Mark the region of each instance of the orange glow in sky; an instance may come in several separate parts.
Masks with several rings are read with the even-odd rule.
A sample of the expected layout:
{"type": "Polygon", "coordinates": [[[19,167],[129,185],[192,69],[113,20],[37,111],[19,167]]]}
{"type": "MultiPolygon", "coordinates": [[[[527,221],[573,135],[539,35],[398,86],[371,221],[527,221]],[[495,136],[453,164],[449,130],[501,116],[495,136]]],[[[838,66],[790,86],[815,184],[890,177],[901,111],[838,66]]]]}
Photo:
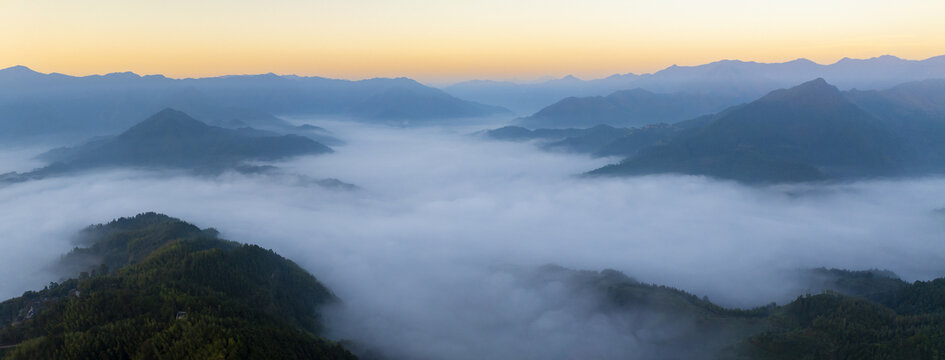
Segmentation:
{"type": "Polygon", "coordinates": [[[740,0],[697,1],[693,0],[638,1],[596,0],[573,1],[555,0],[401,1],[363,0],[331,1],[230,1],[0,0],[0,66],[25,65],[39,71],[79,75],[125,71],[181,77],[270,72],[355,79],[382,76],[406,76],[433,83],[475,78],[522,79],[570,74],[591,78],[626,72],[649,73],[673,64],[693,65],[724,59],[776,62],[804,57],[821,63],[832,63],[843,57],[865,58],[887,54],[915,60],[945,54],[945,0],[835,0],[756,1],[740,0]]]}

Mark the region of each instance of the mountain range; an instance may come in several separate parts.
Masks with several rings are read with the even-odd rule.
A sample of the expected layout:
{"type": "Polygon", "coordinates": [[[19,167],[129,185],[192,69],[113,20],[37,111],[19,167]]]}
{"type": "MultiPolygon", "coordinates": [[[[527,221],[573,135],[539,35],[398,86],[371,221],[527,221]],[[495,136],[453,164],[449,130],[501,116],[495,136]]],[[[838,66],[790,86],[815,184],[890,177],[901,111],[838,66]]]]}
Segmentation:
{"type": "Polygon", "coordinates": [[[945,55],[921,60],[911,60],[885,55],[868,59],[855,59],[845,58],[833,64],[824,65],[805,59],[801,59],[780,63],[764,63],[733,60],[724,60],[696,66],[680,66],[674,65],[650,74],[616,74],[606,78],[586,81],[570,76],[564,78],[532,83],[520,83],[477,80],[458,83],[443,88],[446,92],[462,98],[506,107],[522,115],[533,114],[544,107],[568,97],[583,97],[604,96],[619,90],[639,89],[662,94],[686,93],[694,95],[708,95],[734,100],[729,105],[750,101],[776,89],[792,86],[814,78],[822,78],[844,90],[853,89],[867,90],[884,89],[902,83],[930,79],[945,79],[945,55]]]}
{"type": "Polygon", "coordinates": [[[117,73],[77,77],[54,73],[42,74],[21,65],[0,70],[0,137],[10,139],[61,134],[101,135],[116,132],[133,125],[136,121],[167,107],[179,109],[216,126],[236,128],[249,126],[267,130],[293,130],[291,125],[272,114],[326,116],[400,124],[503,114],[508,113],[505,109],[462,100],[407,78],[381,78],[353,81],[316,77],[280,76],[273,74],[174,79],[158,75],[140,76],[133,73],[117,73]]]}
{"type": "Polygon", "coordinates": [[[537,139],[543,148],[589,153],[598,156],[623,156],[626,160],[589,172],[593,175],[635,175],[661,173],[675,173],[703,175],[752,183],[768,183],[935,174],[945,170],[945,80],[926,80],[901,84],[884,90],[858,90],[842,91],[820,78],[788,89],[776,90],[754,101],[681,122],[633,128],[616,128],[605,126],[570,130],[507,128],[493,130],[485,134],[498,139],[537,139]]]}

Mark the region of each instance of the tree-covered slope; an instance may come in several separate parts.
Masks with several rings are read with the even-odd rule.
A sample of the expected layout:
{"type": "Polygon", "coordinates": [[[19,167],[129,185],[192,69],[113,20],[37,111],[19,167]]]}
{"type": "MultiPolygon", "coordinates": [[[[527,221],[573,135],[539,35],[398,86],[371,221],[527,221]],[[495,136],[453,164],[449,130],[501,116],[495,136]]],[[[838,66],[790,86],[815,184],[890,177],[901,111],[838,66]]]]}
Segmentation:
{"type": "MultiPolygon", "coordinates": [[[[148,213],[86,228],[78,236],[79,247],[63,257],[61,269],[76,276],[0,303],[0,359],[62,359],[295,358],[336,359],[355,358],[339,344],[319,337],[322,327],[319,307],[338,301],[332,293],[303,269],[269,250],[219,239],[215,229],[204,229],[164,215],[148,213]]],[[[817,295],[802,295],[784,306],[769,305],[752,309],[729,309],[678,289],[641,282],[616,271],[575,271],[552,265],[521,272],[515,278],[519,286],[550,289],[567,296],[553,305],[593,319],[632,343],[634,359],[937,359],[945,353],[945,278],[908,284],[886,270],[851,271],[819,268],[804,271],[804,280],[817,295]]]]}
{"type": "Polygon", "coordinates": [[[64,258],[68,266],[86,269],[69,280],[51,284],[42,290],[25,292],[23,296],[0,303],[0,345],[18,345],[0,354],[9,359],[151,359],[213,358],[224,359],[247,358],[346,359],[354,357],[339,345],[317,336],[321,328],[319,307],[337,300],[331,292],[300,267],[269,250],[219,239],[213,229],[203,230],[174,218],[148,213],[87,228],[82,235],[87,247],[76,249],[64,258]]]}
{"type": "Polygon", "coordinates": [[[587,317],[603,317],[609,320],[615,330],[626,335],[626,341],[632,342],[633,353],[627,357],[643,359],[718,359],[729,353],[744,339],[767,329],[767,316],[775,309],[774,304],[749,310],[729,309],[714,304],[707,299],[670,287],[643,283],[614,270],[594,271],[577,271],[550,265],[533,272],[531,282],[539,284],[558,283],[564,286],[573,298],[592,298],[587,317]]]}
{"type": "Polygon", "coordinates": [[[945,356],[945,292],[945,279],[911,283],[904,282],[890,272],[877,270],[855,271],[822,268],[803,270],[800,275],[816,295],[805,294],[782,306],[773,304],[752,309],[729,309],[675,288],[643,283],[616,271],[577,271],[547,265],[531,275],[540,283],[560,282],[575,296],[594,294],[596,310],[590,315],[624,320],[622,331],[631,334],[635,344],[634,358],[652,359],[937,359],[945,356]]]}
{"type": "MultiPolygon", "coordinates": [[[[945,312],[941,311],[942,297],[935,298],[934,305],[919,312],[897,311],[893,309],[916,305],[909,301],[897,301],[890,304],[893,308],[861,298],[844,296],[836,293],[818,295],[800,297],[781,309],[779,313],[771,318],[772,329],[752,337],[744,345],[742,354],[744,358],[764,359],[940,359],[945,355],[945,312]]],[[[929,299],[934,295],[941,296],[944,287],[940,279],[929,283],[917,283],[900,293],[902,297],[911,294],[929,299]]]]}

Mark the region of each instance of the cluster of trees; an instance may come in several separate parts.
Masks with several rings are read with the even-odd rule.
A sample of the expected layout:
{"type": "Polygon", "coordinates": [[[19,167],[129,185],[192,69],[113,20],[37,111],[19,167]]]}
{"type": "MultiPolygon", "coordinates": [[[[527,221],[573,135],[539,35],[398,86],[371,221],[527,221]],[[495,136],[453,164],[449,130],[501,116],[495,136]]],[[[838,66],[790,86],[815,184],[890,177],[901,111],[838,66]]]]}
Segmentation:
{"type": "Polygon", "coordinates": [[[334,295],[310,274],[270,250],[217,239],[213,230],[205,230],[163,215],[149,213],[87,229],[84,233],[93,245],[75,251],[67,258],[100,256],[112,271],[97,271],[94,276],[69,280],[0,304],[0,316],[7,318],[25,304],[38,299],[47,299],[34,318],[0,328],[0,344],[18,346],[0,354],[9,359],[169,359],[192,358],[213,359],[246,358],[268,359],[277,358],[350,359],[355,357],[340,345],[317,336],[321,328],[318,307],[337,301],[334,295]]]}
{"type": "Polygon", "coordinates": [[[906,283],[890,272],[878,270],[852,271],[833,269],[811,269],[806,272],[819,294],[802,296],[783,306],[772,304],[752,309],[732,309],[719,306],[704,298],[670,287],[643,283],[614,270],[600,272],[571,270],[550,266],[543,269],[542,278],[576,284],[575,293],[589,290],[599,295],[604,313],[614,317],[630,314],[633,321],[646,323],[644,328],[627,327],[627,332],[661,329],[669,332],[667,336],[657,337],[650,335],[647,341],[659,341],[658,347],[672,358],[755,359],[945,359],[945,278],[924,282],[906,283]]]}
{"type": "Polygon", "coordinates": [[[945,357],[945,278],[909,284],[900,280],[893,274],[877,270],[855,271],[816,269],[812,272],[818,276],[829,276],[832,283],[827,285],[839,291],[825,291],[821,294],[801,296],[772,314],[769,329],[748,339],[743,348],[747,357],[765,359],[936,359],[945,357]]]}
{"type": "MultiPolygon", "coordinates": [[[[941,311],[941,297],[932,303],[906,301],[898,303],[892,308],[865,299],[837,294],[822,294],[800,297],[784,307],[780,313],[771,320],[773,329],[754,336],[748,340],[747,353],[751,358],[774,359],[936,359],[945,357],[945,313],[941,311]],[[897,311],[893,308],[920,310],[916,311],[897,311]]],[[[917,284],[906,292],[911,293],[921,288],[919,298],[931,300],[929,290],[940,293],[945,290],[944,283],[938,280],[938,288],[933,290],[926,285],[930,283],[917,284]]]]}

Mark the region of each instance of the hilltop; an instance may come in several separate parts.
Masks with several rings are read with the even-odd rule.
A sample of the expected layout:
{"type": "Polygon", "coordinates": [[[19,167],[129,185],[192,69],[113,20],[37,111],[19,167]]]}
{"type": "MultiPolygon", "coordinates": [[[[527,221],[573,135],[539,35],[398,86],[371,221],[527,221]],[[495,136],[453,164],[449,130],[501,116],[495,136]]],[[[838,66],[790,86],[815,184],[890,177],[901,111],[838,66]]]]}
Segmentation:
{"type": "Polygon", "coordinates": [[[0,303],[0,345],[19,345],[0,353],[6,359],[100,358],[148,359],[153,358],[294,358],[349,359],[356,358],[338,344],[319,337],[322,326],[318,309],[339,300],[324,285],[297,265],[269,250],[219,239],[214,229],[204,229],[162,214],[145,213],[131,218],[121,218],[108,223],[91,226],[81,232],[83,243],[63,258],[61,266],[75,270],[68,279],[0,303]]]}

